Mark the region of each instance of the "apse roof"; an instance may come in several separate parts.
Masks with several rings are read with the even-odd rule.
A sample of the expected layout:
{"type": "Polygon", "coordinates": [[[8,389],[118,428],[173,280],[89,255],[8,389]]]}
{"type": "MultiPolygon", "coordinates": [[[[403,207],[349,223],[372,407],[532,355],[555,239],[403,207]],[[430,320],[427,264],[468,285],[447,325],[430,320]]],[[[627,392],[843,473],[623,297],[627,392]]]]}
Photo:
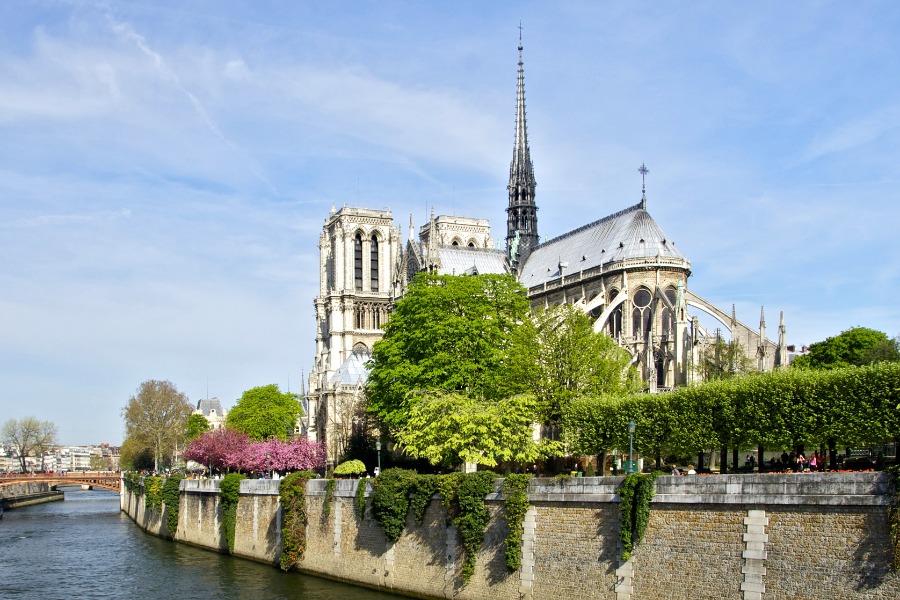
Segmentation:
{"type": "Polygon", "coordinates": [[[505,255],[502,251],[487,249],[479,249],[464,247],[442,247],[437,250],[441,274],[452,275],[495,274],[509,273],[505,255]]]}
{"type": "Polygon", "coordinates": [[[560,278],[560,264],[565,275],[597,267],[604,264],[631,258],[651,258],[660,257],[687,260],[669,239],[645,209],[646,205],[642,202],[621,211],[550,240],[533,249],[521,270],[520,281],[527,289],[560,278]]]}
{"type": "Polygon", "coordinates": [[[351,385],[364,384],[367,379],[369,371],[364,364],[371,358],[371,353],[367,351],[353,351],[333,375],[330,379],[330,383],[341,385],[351,385]]]}
{"type": "Polygon", "coordinates": [[[208,417],[214,409],[217,415],[222,416],[225,414],[219,398],[210,398],[208,399],[202,399],[198,401],[197,408],[204,416],[208,417]]]}

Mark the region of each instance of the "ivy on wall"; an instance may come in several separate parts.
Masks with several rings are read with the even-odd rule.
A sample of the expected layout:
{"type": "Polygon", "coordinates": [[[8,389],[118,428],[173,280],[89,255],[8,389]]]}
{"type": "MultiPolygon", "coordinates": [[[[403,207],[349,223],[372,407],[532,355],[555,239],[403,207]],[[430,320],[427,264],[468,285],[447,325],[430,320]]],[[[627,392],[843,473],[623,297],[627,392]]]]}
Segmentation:
{"type": "Polygon", "coordinates": [[[282,551],[280,561],[280,569],[288,571],[298,566],[303,559],[306,547],[306,527],[308,522],[306,509],[305,488],[307,481],[317,475],[312,471],[298,471],[290,474],[281,480],[279,494],[283,517],[282,540],[282,551]]]}
{"type": "Polygon", "coordinates": [[[522,540],[524,532],[524,517],[530,505],[527,493],[529,482],[532,476],[528,474],[511,474],[504,479],[503,486],[504,509],[505,509],[509,532],[505,541],[505,558],[507,567],[513,571],[520,569],[522,556],[522,540]]]}
{"type": "Polygon", "coordinates": [[[155,510],[159,511],[161,508],[163,499],[162,496],[162,491],[164,482],[164,478],[155,476],[146,476],[144,479],[144,493],[147,506],[151,507],[155,510]]]}
{"type": "Polygon", "coordinates": [[[621,528],[620,535],[623,549],[622,560],[627,561],[642,537],[649,521],[650,511],[650,503],[653,497],[655,479],[662,473],[657,472],[646,475],[635,473],[626,476],[618,491],[620,498],[621,528]]]}
{"type": "Polygon", "coordinates": [[[365,517],[366,499],[366,493],[368,485],[368,480],[359,480],[356,489],[355,501],[356,509],[356,514],[359,520],[361,520],[365,517]]]}
{"type": "Polygon", "coordinates": [[[174,474],[165,479],[161,492],[161,497],[166,509],[166,523],[169,533],[174,537],[177,530],[179,519],[180,482],[184,477],[179,474],[174,474]]]}
{"type": "Polygon", "coordinates": [[[323,517],[327,518],[330,514],[333,496],[336,484],[336,479],[328,479],[326,482],[326,487],[323,505],[323,517]]]}
{"type": "Polygon", "coordinates": [[[426,474],[416,476],[413,485],[410,500],[410,508],[412,509],[416,523],[420,525],[423,521],[425,512],[433,497],[437,490],[439,478],[437,475],[426,474]]]}
{"type": "Polygon", "coordinates": [[[464,582],[468,582],[475,569],[477,552],[483,541],[485,529],[489,519],[489,513],[486,507],[485,497],[494,490],[495,473],[485,471],[465,474],[458,486],[454,503],[458,509],[458,514],[453,521],[459,532],[465,553],[463,558],[462,573],[464,582]]]}
{"type": "Polygon", "coordinates": [[[225,530],[229,551],[233,553],[235,541],[236,516],[239,497],[240,481],[247,477],[240,473],[229,473],[222,478],[220,485],[220,492],[223,509],[223,526],[225,530]]]}
{"type": "Polygon", "coordinates": [[[415,471],[396,468],[384,470],[374,481],[374,492],[372,502],[372,513],[389,542],[397,542],[405,527],[411,489],[417,475],[415,471]]]}

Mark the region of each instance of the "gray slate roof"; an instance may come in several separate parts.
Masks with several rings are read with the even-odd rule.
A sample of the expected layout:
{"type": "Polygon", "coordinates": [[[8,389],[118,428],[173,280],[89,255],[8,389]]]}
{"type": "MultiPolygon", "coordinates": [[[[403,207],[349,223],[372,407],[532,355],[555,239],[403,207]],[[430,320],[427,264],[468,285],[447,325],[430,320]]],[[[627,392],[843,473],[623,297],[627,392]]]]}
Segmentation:
{"type": "Polygon", "coordinates": [[[442,247],[437,250],[440,263],[440,274],[453,275],[492,274],[503,274],[509,272],[505,252],[489,249],[479,249],[464,247],[442,247]]]}
{"type": "Polygon", "coordinates": [[[648,213],[642,202],[541,244],[532,251],[521,270],[520,281],[527,289],[560,278],[560,263],[569,265],[563,269],[566,275],[631,258],[652,258],[657,256],[687,260],[648,213]]]}
{"type": "Polygon", "coordinates": [[[371,352],[356,352],[351,353],[330,379],[330,383],[341,385],[352,385],[365,384],[369,371],[364,364],[371,358],[371,352]]]}
{"type": "Polygon", "coordinates": [[[198,401],[197,409],[206,417],[209,417],[212,411],[215,410],[218,416],[223,416],[225,412],[218,398],[212,398],[208,399],[202,399],[198,401]]]}

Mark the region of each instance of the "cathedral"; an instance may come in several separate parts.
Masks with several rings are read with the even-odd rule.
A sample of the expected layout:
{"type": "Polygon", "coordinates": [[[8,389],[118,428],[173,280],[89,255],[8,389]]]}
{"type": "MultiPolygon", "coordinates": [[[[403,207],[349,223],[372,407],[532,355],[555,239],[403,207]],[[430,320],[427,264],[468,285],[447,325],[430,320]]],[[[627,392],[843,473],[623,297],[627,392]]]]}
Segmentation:
{"type": "MultiPolygon", "coordinates": [[[[648,213],[645,185],[640,201],[615,213],[543,242],[539,239],[536,182],[527,136],[522,45],[519,41],[515,139],[509,175],[505,251],[496,249],[486,219],[432,214],[416,235],[411,216],[406,244],[390,211],[351,207],[331,208],[320,236],[320,290],[314,301],[317,326],[315,363],[311,371],[303,428],[310,440],[325,440],[329,464],[335,464],[355,431],[364,426],[364,388],[373,344],[381,338],[393,303],[402,297],[409,281],[421,271],[462,276],[489,273],[510,273],[526,288],[532,307],[546,307],[568,303],[577,306],[593,319],[595,331],[607,333],[632,355],[632,363],[644,379],[646,392],[655,393],[700,380],[697,365],[704,350],[718,339],[719,331],[709,331],[700,324],[695,311],[703,312],[717,320],[739,345],[756,370],[767,371],[788,363],[783,313],[774,342],[767,338],[763,312],[757,330],[737,320],[733,306],[730,314],[711,304],[688,288],[691,264],[648,213]]],[[[643,178],[649,172],[643,164],[639,170],[643,178]]]]}

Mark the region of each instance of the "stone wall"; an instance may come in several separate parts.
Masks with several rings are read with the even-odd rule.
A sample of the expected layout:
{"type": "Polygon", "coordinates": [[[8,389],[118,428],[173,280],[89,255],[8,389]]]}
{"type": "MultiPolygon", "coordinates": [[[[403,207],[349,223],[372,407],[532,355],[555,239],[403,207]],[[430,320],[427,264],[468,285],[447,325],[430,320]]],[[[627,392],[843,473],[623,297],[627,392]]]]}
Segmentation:
{"type": "Polygon", "coordinates": [[[0,506],[7,508],[17,508],[54,501],[60,501],[64,499],[64,492],[54,490],[48,482],[24,482],[0,486],[0,506]]]}
{"type": "MultiPolygon", "coordinates": [[[[498,492],[486,499],[492,516],[472,580],[462,586],[460,549],[456,529],[447,525],[440,502],[432,501],[420,526],[409,517],[406,531],[396,543],[390,545],[369,513],[361,520],[355,515],[355,481],[337,481],[329,515],[323,514],[326,481],[314,479],[307,483],[308,528],[304,572],[429,598],[557,600],[564,598],[648,599],[661,598],[900,598],[900,578],[890,570],[889,511],[894,492],[889,476],[879,473],[849,474],[785,474],[659,477],[645,537],[626,564],[621,562],[620,519],[616,490],[622,478],[535,479],[529,489],[531,507],[526,515],[522,568],[512,573],[505,567],[503,542],[508,531],[498,492]]],[[[239,503],[235,555],[275,564],[279,558],[281,521],[276,481],[245,480],[242,484],[239,503]]],[[[217,481],[183,481],[176,540],[225,552],[217,481]]],[[[147,524],[139,502],[127,501],[122,506],[137,522],[147,524]]]]}

